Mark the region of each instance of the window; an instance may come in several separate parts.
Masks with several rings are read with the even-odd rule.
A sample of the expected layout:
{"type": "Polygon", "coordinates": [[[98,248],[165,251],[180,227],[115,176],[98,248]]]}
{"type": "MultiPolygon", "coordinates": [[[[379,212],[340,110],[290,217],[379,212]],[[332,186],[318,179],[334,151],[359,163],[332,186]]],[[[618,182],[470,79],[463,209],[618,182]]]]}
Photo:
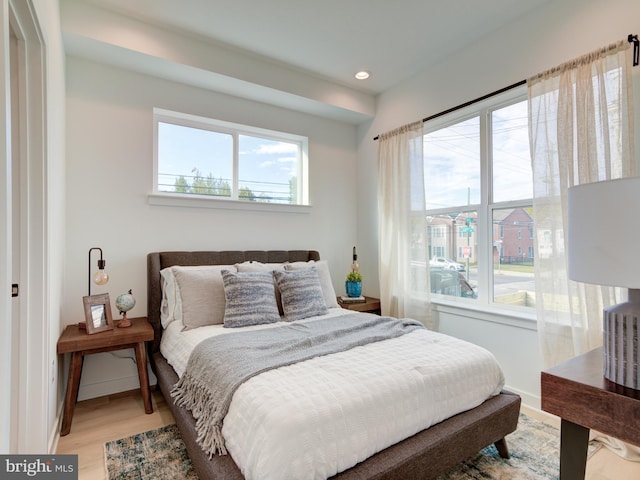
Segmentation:
{"type": "Polygon", "coordinates": [[[155,141],[155,158],[154,193],[179,196],[195,196],[211,199],[273,204],[308,205],[307,178],[307,161],[308,139],[305,137],[156,109],[154,113],[155,141]]]}
{"type": "MultiPolygon", "coordinates": [[[[534,306],[533,212],[532,207],[533,185],[529,150],[527,101],[525,89],[518,89],[500,97],[494,97],[425,124],[424,149],[426,202],[430,250],[460,265],[449,267],[457,269],[461,276],[474,290],[474,295],[465,295],[475,302],[490,304],[506,304],[529,307],[534,306]],[[446,234],[437,238],[430,234],[437,224],[446,234]]],[[[466,296],[447,292],[443,295],[458,297],[466,296]]],[[[440,268],[430,261],[430,269],[440,268]]]]}

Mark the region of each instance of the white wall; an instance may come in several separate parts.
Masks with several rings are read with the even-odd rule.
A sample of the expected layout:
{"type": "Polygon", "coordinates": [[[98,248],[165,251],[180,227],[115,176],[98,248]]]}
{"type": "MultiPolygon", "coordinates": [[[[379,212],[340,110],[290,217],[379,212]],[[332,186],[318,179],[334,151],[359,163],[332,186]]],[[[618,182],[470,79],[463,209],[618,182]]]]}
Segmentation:
{"type": "MultiPolygon", "coordinates": [[[[640,33],[640,3],[636,0],[564,0],[549,2],[518,21],[489,35],[463,50],[379,96],[375,120],[360,126],[358,130],[358,170],[359,174],[358,211],[358,240],[363,262],[372,271],[377,271],[377,222],[375,216],[376,188],[376,143],[372,138],[378,134],[458,105],[519,81],[570,59],[626,37],[630,33],[640,33]]],[[[523,400],[535,406],[539,401],[539,354],[534,325],[520,326],[508,326],[481,319],[471,311],[460,315],[448,312],[439,316],[440,330],[485,346],[494,352],[505,368],[508,386],[523,395],[523,400]]],[[[637,107],[636,118],[640,120],[640,67],[636,67],[634,74],[637,107]]],[[[370,286],[370,293],[376,293],[379,288],[378,284],[370,286]]]]}
{"type": "MultiPolygon", "coordinates": [[[[82,296],[87,294],[88,249],[95,246],[103,249],[110,281],[105,287],[92,286],[92,294],[108,292],[113,303],[117,295],[131,288],[137,302],[129,317],[146,315],[146,253],[160,250],[291,249],[316,249],[329,263],[337,293],[343,292],[343,281],[351,260],[351,248],[356,242],[356,127],[349,125],[135,73],[73,57],[67,57],[67,104],[66,277],[62,303],[65,325],[83,321],[82,296]],[[147,195],[152,190],[152,111],[156,107],[308,136],[309,148],[311,213],[272,213],[148,205],[147,195]]],[[[78,398],[83,399],[138,387],[137,372],[132,361],[118,359],[108,353],[87,357],[78,398]]],[[[133,356],[133,351],[115,354],[133,356]]],[[[91,261],[94,269],[97,257],[91,261]]]]}
{"type": "MultiPolygon", "coordinates": [[[[47,451],[54,451],[57,438],[57,424],[61,407],[60,398],[63,383],[61,381],[62,370],[56,350],[57,340],[64,327],[61,320],[64,310],[61,301],[64,288],[65,222],[65,57],[61,34],[58,1],[44,0],[33,0],[45,40],[46,48],[46,136],[45,208],[46,224],[46,250],[43,254],[46,264],[45,321],[49,323],[48,335],[44,348],[46,361],[45,370],[47,401],[45,416],[46,420],[47,451]]],[[[30,440],[30,445],[34,452],[45,452],[44,445],[34,445],[30,440]]]]}

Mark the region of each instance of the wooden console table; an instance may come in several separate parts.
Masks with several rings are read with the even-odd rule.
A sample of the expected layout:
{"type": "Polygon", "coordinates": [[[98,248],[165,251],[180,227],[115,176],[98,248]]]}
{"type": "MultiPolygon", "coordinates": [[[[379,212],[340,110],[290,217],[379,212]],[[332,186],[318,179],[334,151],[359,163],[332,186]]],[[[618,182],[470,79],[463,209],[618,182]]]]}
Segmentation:
{"type": "Polygon", "coordinates": [[[589,430],[593,429],[632,444],[640,446],[640,391],[625,388],[607,380],[603,375],[603,350],[599,348],[576,357],[541,373],[541,403],[542,409],[561,418],[560,480],[583,480],[585,474],[589,434],[589,430]]]}
{"type": "Polygon", "coordinates": [[[76,325],[70,325],[66,327],[57,344],[57,354],[71,353],[71,358],[64,407],[62,426],[60,435],[65,436],[70,432],[73,415],[77,398],[83,364],[85,355],[131,348],[135,350],[136,360],[141,391],[146,414],[154,413],[153,412],[148,376],[145,342],[154,339],[154,332],[146,317],[131,318],[132,327],[122,328],[117,328],[118,320],[114,329],[90,335],[76,325]]]}

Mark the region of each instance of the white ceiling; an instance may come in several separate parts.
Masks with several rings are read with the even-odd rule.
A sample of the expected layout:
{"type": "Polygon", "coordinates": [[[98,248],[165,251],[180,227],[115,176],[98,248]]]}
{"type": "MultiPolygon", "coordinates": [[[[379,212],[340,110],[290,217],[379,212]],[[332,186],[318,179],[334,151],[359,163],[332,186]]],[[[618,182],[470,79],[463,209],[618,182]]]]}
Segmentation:
{"type": "Polygon", "coordinates": [[[549,0],[272,0],[86,0],[86,2],[164,28],[186,31],[267,59],[370,94],[379,94],[441,59],[544,3],[549,0]],[[354,80],[353,75],[359,69],[371,70],[373,76],[365,82],[354,80]]]}

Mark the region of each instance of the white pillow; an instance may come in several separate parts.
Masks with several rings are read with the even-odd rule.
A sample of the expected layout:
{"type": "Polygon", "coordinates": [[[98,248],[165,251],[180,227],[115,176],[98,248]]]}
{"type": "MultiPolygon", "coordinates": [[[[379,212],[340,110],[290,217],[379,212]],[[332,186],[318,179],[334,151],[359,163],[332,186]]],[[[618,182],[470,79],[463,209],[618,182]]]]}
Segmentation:
{"type": "Polygon", "coordinates": [[[325,302],[328,308],[339,308],[328,265],[327,260],[321,260],[317,261],[311,260],[308,262],[299,262],[289,263],[284,266],[285,270],[292,270],[307,269],[313,267],[316,269],[320,282],[325,302]]]}
{"type": "Polygon", "coordinates": [[[223,323],[225,307],[224,287],[220,271],[225,269],[235,271],[235,265],[203,265],[201,266],[175,266],[161,270],[161,275],[164,282],[163,301],[161,312],[161,320],[164,326],[176,320],[181,320],[185,330],[196,328],[201,326],[219,324],[223,323]],[[164,310],[166,314],[162,320],[164,310]]]}
{"type": "Polygon", "coordinates": [[[160,316],[162,326],[166,329],[170,323],[176,320],[181,320],[181,301],[179,295],[179,291],[176,285],[172,267],[168,267],[160,271],[161,277],[161,284],[162,298],[160,316]]]}
{"type": "Polygon", "coordinates": [[[275,270],[284,270],[288,262],[284,263],[265,263],[254,261],[246,261],[246,262],[234,264],[236,268],[239,273],[248,272],[269,272],[275,270]]]}

